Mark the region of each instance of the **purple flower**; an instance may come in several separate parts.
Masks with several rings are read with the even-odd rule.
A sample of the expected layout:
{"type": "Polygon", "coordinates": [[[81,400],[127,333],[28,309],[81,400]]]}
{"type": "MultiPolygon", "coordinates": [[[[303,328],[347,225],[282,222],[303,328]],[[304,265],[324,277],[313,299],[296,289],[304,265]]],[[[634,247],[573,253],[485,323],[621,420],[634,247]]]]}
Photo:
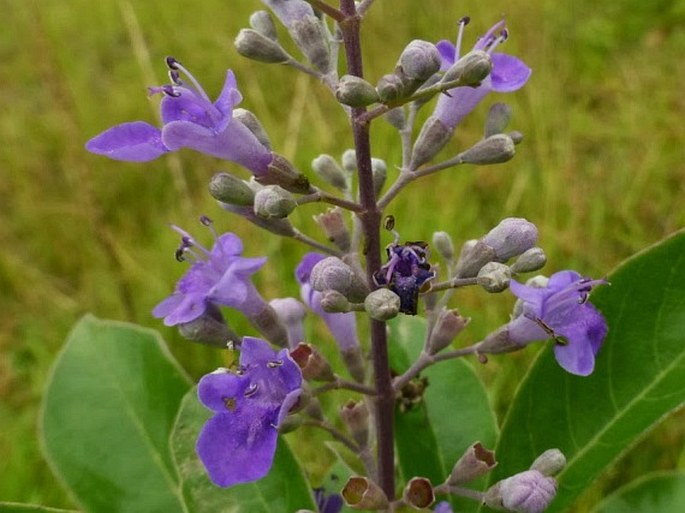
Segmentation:
{"type": "MultiPolygon", "coordinates": [[[[466,115],[470,113],[489,92],[512,92],[518,90],[526,83],[532,72],[522,61],[515,57],[502,53],[493,52],[494,48],[507,38],[504,19],[494,25],[490,29],[476,44],[472,49],[485,51],[489,53],[492,61],[492,69],[490,75],[477,87],[460,87],[449,90],[449,95],[444,94],[440,95],[433,116],[440,120],[447,127],[454,129],[466,115]]],[[[460,58],[459,51],[464,24],[462,21],[456,46],[444,39],[436,44],[442,58],[441,70],[447,70],[460,58]]]]}
{"type": "Polygon", "coordinates": [[[152,313],[157,318],[164,318],[164,324],[170,326],[187,323],[200,317],[207,309],[209,304],[222,305],[238,309],[250,318],[264,310],[264,302],[250,280],[252,274],[261,268],[266,261],[266,257],[254,258],[245,258],[240,256],[243,250],[242,242],[235,234],[225,233],[218,238],[210,251],[195,241],[190,235],[179,228],[174,227],[182,236],[182,245],[177,251],[177,258],[189,260],[193,262],[187,273],[178,281],[175,292],[155,307],[152,313]]]}
{"type": "Polygon", "coordinates": [[[373,276],[377,285],[386,286],[400,297],[400,311],[406,314],[413,315],[417,314],[419,291],[424,284],[435,276],[435,272],[430,270],[428,260],[429,254],[426,242],[406,242],[403,246],[395,242],[387,247],[388,262],[373,276]]]}
{"type": "Polygon", "coordinates": [[[453,511],[449,502],[443,501],[436,505],[434,509],[434,513],[453,513],[453,511]]]}
{"type": "Polygon", "coordinates": [[[198,386],[198,397],[203,404],[216,414],[203,426],[195,449],[206,468],[210,478],[216,485],[224,487],[257,480],[265,476],[271,467],[275,453],[279,426],[290,410],[296,403],[301,392],[302,378],[301,371],[285,349],[277,353],[262,339],[244,336],[241,350],[239,371],[235,374],[225,369],[220,369],[203,377],[198,386]]]}
{"type": "Polygon", "coordinates": [[[91,152],[109,157],[116,160],[143,162],[155,159],[165,153],[187,147],[206,154],[238,163],[251,171],[257,176],[267,173],[273,155],[246,126],[232,116],[233,108],[242,100],[233,72],[229,70],[220,97],[213,103],[194,77],[173,58],[167,58],[172,84],[149,89],[151,93],[162,93],[161,115],[164,126],[160,129],[144,121],[127,122],[113,127],[89,140],[85,147],[91,152]],[[180,71],[188,77],[190,84],[184,83],[180,78],[180,71]]]}
{"type": "Polygon", "coordinates": [[[585,376],[591,374],[594,368],[595,356],[598,352],[607,332],[607,324],[601,313],[588,302],[589,293],[594,286],[607,283],[605,280],[593,280],[583,277],[574,271],[562,271],[552,275],[544,288],[527,286],[512,280],[510,286],[511,292],[522,301],[522,314],[512,320],[506,327],[508,341],[518,345],[525,345],[533,341],[551,338],[555,340],[554,353],[559,364],[570,373],[585,376]]]}

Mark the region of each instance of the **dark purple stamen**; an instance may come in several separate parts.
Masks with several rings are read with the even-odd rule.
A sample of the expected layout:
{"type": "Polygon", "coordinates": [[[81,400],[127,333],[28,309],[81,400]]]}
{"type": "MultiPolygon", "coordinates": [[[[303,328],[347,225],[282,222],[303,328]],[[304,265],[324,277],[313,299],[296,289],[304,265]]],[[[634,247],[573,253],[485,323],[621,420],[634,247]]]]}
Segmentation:
{"type": "Polygon", "coordinates": [[[175,90],[174,86],[170,85],[162,85],[161,88],[162,93],[170,97],[175,97],[173,98],[180,97],[181,93],[175,90]]]}
{"type": "Polygon", "coordinates": [[[257,392],[258,388],[258,384],[254,383],[253,383],[245,390],[244,395],[246,397],[252,397],[257,392]]]}
{"type": "Polygon", "coordinates": [[[167,56],[165,59],[166,64],[169,68],[173,70],[177,70],[178,69],[177,65],[181,63],[171,56],[167,56]]]}
{"type": "Polygon", "coordinates": [[[469,24],[471,20],[470,15],[469,17],[468,15],[463,17],[457,22],[461,25],[465,26],[469,24]]]}
{"type": "Polygon", "coordinates": [[[273,360],[275,361],[270,361],[267,363],[267,367],[270,368],[275,368],[280,367],[283,365],[283,361],[281,360],[273,360]]]}
{"type": "Polygon", "coordinates": [[[208,216],[204,215],[201,215],[199,219],[200,223],[204,225],[205,226],[210,226],[214,223],[213,222],[208,216]]]}

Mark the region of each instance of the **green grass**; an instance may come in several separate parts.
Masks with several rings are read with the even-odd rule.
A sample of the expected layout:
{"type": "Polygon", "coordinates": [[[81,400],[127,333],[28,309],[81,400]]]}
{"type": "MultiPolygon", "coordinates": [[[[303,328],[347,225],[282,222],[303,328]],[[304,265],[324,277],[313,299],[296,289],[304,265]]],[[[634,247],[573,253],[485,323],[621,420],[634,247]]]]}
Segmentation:
{"type": "MultiPolygon", "coordinates": [[[[0,499],[71,506],[41,457],[36,440],[36,418],[47,370],[73,322],[87,310],[101,317],[129,320],[162,330],[173,351],[195,377],[218,363],[215,351],[186,343],[151,317],[149,310],[169,292],[184,269],[172,259],[177,237],[166,226],[171,222],[187,226],[202,237],[196,218],[202,213],[214,218],[218,227],[245,236],[248,255],[276,255],[257,279],[266,297],[297,294],[290,273],[304,249],[292,242],[256,232],[242,220],[222,214],[205,192],[207,179],[220,168],[246,175],[234,166],[186,151],[145,165],[118,163],[86,153],[82,146],[89,137],[114,124],[133,119],[155,120],[155,102],[146,99],[144,87],[165,82],[163,57],[171,53],[192,70],[212,95],[219,92],[226,67],[235,69],[246,107],[256,112],[277,149],[306,171],[312,158],[323,152],[338,155],[352,143],[343,116],[321,85],[288,69],[248,62],[232,50],[232,38],[261,4],[255,0],[206,0],[202,2],[9,0],[3,3],[4,28],[0,33],[0,86],[3,114],[0,118],[0,235],[5,245],[0,260],[0,499]]],[[[679,87],[685,80],[685,67],[677,65],[685,50],[683,2],[626,0],[604,5],[586,0],[565,4],[548,0],[474,1],[457,3],[446,0],[377,0],[365,25],[367,75],[372,81],[391,70],[404,44],[411,38],[434,40],[453,37],[457,18],[471,14],[467,44],[505,13],[512,36],[503,50],[520,55],[535,71],[523,91],[498,98],[492,96],[460,129],[445,156],[478,140],[488,103],[506,100],[514,109],[513,127],[526,135],[515,159],[505,165],[447,170],[413,185],[390,210],[404,239],[430,239],[433,230],[447,230],[458,242],[481,235],[505,216],[524,216],[538,225],[549,260],[547,272],[571,267],[590,275],[603,275],[624,258],[685,224],[684,98],[679,87]]],[[[674,467],[682,450],[682,414],[645,439],[597,489],[598,494],[650,469],[674,467]]],[[[459,308],[475,319],[467,336],[474,339],[504,320],[512,301],[476,293],[457,294],[459,308]]],[[[400,158],[397,139],[388,125],[380,120],[374,127],[374,155],[387,160],[391,178],[400,158]]],[[[520,379],[521,367],[495,358],[483,371],[496,390],[506,390],[502,380],[520,379]]],[[[294,214],[293,220],[315,234],[310,217],[319,207],[307,205],[294,214]]],[[[515,363],[525,362],[531,351],[511,357],[515,363]]],[[[506,404],[506,394],[496,394],[497,404],[506,404]]]]}

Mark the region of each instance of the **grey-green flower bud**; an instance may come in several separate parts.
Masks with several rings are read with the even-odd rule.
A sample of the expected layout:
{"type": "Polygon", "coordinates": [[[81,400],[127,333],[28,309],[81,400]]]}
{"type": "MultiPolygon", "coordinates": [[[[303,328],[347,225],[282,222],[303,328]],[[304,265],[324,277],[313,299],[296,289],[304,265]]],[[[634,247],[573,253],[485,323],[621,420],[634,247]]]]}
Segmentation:
{"type": "Polygon", "coordinates": [[[185,338],[191,341],[225,349],[228,346],[240,344],[241,338],[232,330],[228,326],[218,308],[214,305],[209,303],[205,312],[199,317],[189,322],[177,325],[180,334],[185,338]]]}
{"type": "Polygon", "coordinates": [[[538,236],[538,231],[534,224],[522,218],[506,218],[482,238],[482,242],[493,248],[495,251],[497,261],[504,262],[510,258],[521,254],[535,246],[538,236]]]}
{"type": "Polygon", "coordinates": [[[259,141],[264,146],[271,151],[271,144],[268,136],[262,125],[256,116],[252,112],[242,108],[237,108],[233,110],[233,118],[239,121],[248,128],[259,141]]]}
{"type": "Polygon", "coordinates": [[[290,58],[283,48],[278,43],[253,29],[241,29],[234,42],[237,52],[245,57],[258,61],[268,63],[282,63],[287,62],[290,58]]]}
{"type": "Polygon", "coordinates": [[[498,293],[508,288],[511,278],[511,270],[507,265],[496,262],[489,262],[480,269],[477,276],[477,282],[485,291],[492,293],[498,293]]]}
{"type": "Polygon", "coordinates": [[[375,194],[378,195],[382,189],[385,183],[387,176],[387,166],[385,161],[381,159],[375,158],[371,158],[372,174],[374,190],[375,194]]]}
{"type": "Polygon", "coordinates": [[[350,302],[357,303],[363,302],[369,291],[365,281],[347,264],[337,257],[327,257],[316,264],[312,269],[310,277],[310,283],[313,289],[322,292],[330,289],[338,291],[346,297],[350,302]]]}
{"type": "Polygon", "coordinates": [[[429,161],[443,148],[450,139],[454,131],[447,126],[438,118],[431,116],[426,121],[422,127],[413,148],[410,166],[410,170],[415,170],[420,166],[429,161]]]}
{"type": "Polygon", "coordinates": [[[534,470],[539,472],[545,476],[552,477],[561,472],[565,467],[567,463],[566,457],[564,455],[559,449],[553,448],[555,449],[550,449],[544,452],[534,461],[530,467],[530,470],[534,470]]]}
{"type": "Polygon", "coordinates": [[[368,294],[364,301],[365,310],[371,318],[381,321],[386,321],[397,316],[400,309],[400,298],[398,295],[386,288],[380,288],[368,294]]]}
{"type": "Polygon", "coordinates": [[[542,268],[546,263],[546,256],[543,249],[539,247],[534,247],[527,250],[519,256],[511,268],[512,273],[523,273],[536,271],[542,268]]]}
{"type": "Polygon", "coordinates": [[[441,56],[435,45],[427,41],[419,40],[413,40],[404,49],[397,63],[397,71],[399,75],[406,77],[412,80],[424,81],[440,70],[441,62],[441,56]]]}
{"type": "Polygon", "coordinates": [[[266,219],[281,219],[287,217],[295,208],[297,204],[292,194],[277,185],[269,185],[256,192],[253,206],[255,214],[266,219]]]}
{"type": "Polygon", "coordinates": [[[467,278],[476,277],[480,270],[485,264],[494,260],[496,256],[495,249],[479,240],[471,240],[464,243],[460,254],[455,273],[458,278],[467,278]]]}
{"type": "Polygon", "coordinates": [[[246,182],[228,173],[216,173],[209,182],[209,192],[212,197],[221,202],[238,206],[253,206],[255,193],[246,182]]]}
{"type": "Polygon", "coordinates": [[[443,231],[433,232],[432,241],[432,245],[437,251],[447,262],[451,262],[454,257],[454,247],[452,239],[448,233],[443,231]]]}
{"type": "Polygon", "coordinates": [[[363,107],[379,101],[379,95],[375,88],[367,81],[359,77],[351,75],[345,75],[341,77],[336,86],[335,93],[337,100],[341,103],[353,107],[363,107]]]}
{"type": "Polygon", "coordinates": [[[327,154],[321,154],[312,161],[311,166],[314,171],[323,179],[328,183],[341,190],[344,191],[348,190],[349,184],[348,176],[333,157],[327,154]]]}
{"type": "Polygon", "coordinates": [[[341,293],[335,290],[330,289],[324,291],[321,293],[320,306],[325,312],[332,313],[342,313],[350,311],[350,304],[347,298],[341,293]]]}
{"type": "Polygon", "coordinates": [[[381,77],[378,82],[376,88],[379,97],[382,102],[390,102],[398,99],[404,96],[405,90],[402,78],[395,74],[386,74],[381,77]]]}
{"type": "Polygon", "coordinates": [[[480,50],[473,50],[461,58],[451,67],[447,70],[442,79],[443,83],[459,80],[461,85],[466,86],[478,86],[490,73],[492,69],[492,61],[490,55],[484,51],[480,50]]]}
{"type": "Polygon", "coordinates": [[[267,173],[262,175],[255,176],[255,180],[261,185],[278,185],[291,192],[305,194],[313,192],[309,182],[306,176],[296,170],[292,164],[284,157],[272,152],[272,160],[269,164],[267,173]]]}
{"type": "Polygon", "coordinates": [[[281,322],[275,310],[269,304],[264,303],[260,311],[245,313],[249,321],[269,342],[281,347],[288,347],[288,334],[285,328],[281,322]]]}
{"type": "Polygon", "coordinates": [[[486,121],[484,137],[487,138],[493,135],[503,133],[507,126],[512,116],[512,110],[510,106],[504,103],[494,103],[489,110],[486,121]]]}
{"type": "Polygon", "coordinates": [[[315,16],[305,16],[294,21],[290,27],[290,33],[298,47],[315,67],[320,71],[324,73],[329,73],[331,65],[330,52],[327,33],[322,21],[315,16]]]}
{"type": "Polygon", "coordinates": [[[524,136],[521,132],[517,131],[512,131],[508,133],[509,137],[511,138],[515,145],[517,145],[523,140],[524,136]]]}
{"type": "Polygon", "coordinates": [[[260,11],[253,12],[249,19],[249,23],[252,29],[253,29],[264,36],[274,41],[278,40],[276,28],[271,16],[267,11],[259,10],[260,11]]]}
{"type": "Polygon", "coordinates": [[[496,134],[481,140],[465,151],[459,154],[461,162],[480,165],[503,163],[512,159],[516,151],[514,141],[506,134],[496,134]]]}
{"type": "Polygon", "coordinates": [[[341,162],[344,170],[350,173],[355,173],[357,170],[356,151],[353,149],[349,149],[344,151],[341,157],[341,162]]]}

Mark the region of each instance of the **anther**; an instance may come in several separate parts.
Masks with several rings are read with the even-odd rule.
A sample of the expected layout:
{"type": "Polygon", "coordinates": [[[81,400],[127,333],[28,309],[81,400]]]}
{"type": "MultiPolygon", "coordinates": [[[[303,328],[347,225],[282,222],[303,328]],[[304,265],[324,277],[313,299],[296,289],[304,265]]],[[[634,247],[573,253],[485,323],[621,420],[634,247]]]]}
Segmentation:
{"type": "Polygon", "coordinates": [[[254,395],[257,392],[258,388],[258,384],[254,383],[253,383],[245,390],[244,395],[246,397],[250,397],[254,395]]]}
{"type": "Polygon", "coordinates": [[[281,360],[273,360],[275,361],[271,361],[267,362],[267,367],[270,368],[275,368],[280,367],[282,366],[284,362],[281,360]]]}
{"type": "Polygon", "coordinates": [[[170,97],[180,97],[181,93],[175,90],[174,86],[170,85],[165,85],[160,88],[163,94],[164,94],[170,97]]]}
{"type": "Polygon", "coordinates": [[[210,226],[214,223],[213,222],[208,216],[204,215],[201,215],[199,219],[200,223],[204,225],[205,226],[210,226]]]}
{"type": "Polygon", "coordinates": [[[166,65],[172,70],[179,70],[178,65],[181,63],[175,59],[175,58],[171,56],[167,56],[165,59],[166,65]]]}
{"type": "Polygon", "coordinates": [[[182,83],[181,78],[180,80],[180,75],[179,71],[174,69],[170,69],[168,72],[168,75],[171,82],[177,85],[181,85],[182,83]]]}
{"type": "Polygon", "coordinates": [[[458,22],[459,25],[465,26],[469,24],[471,20],[470,16],[467,15],[467,16],[462,17],[458,22]]]}
{"type": "Polygon", "coordinates": [[[184,255],[185,249],[185,247],[181,246],[175,250],[175,258],[178,262],[182,262],[185,261],[184,255]]]}

